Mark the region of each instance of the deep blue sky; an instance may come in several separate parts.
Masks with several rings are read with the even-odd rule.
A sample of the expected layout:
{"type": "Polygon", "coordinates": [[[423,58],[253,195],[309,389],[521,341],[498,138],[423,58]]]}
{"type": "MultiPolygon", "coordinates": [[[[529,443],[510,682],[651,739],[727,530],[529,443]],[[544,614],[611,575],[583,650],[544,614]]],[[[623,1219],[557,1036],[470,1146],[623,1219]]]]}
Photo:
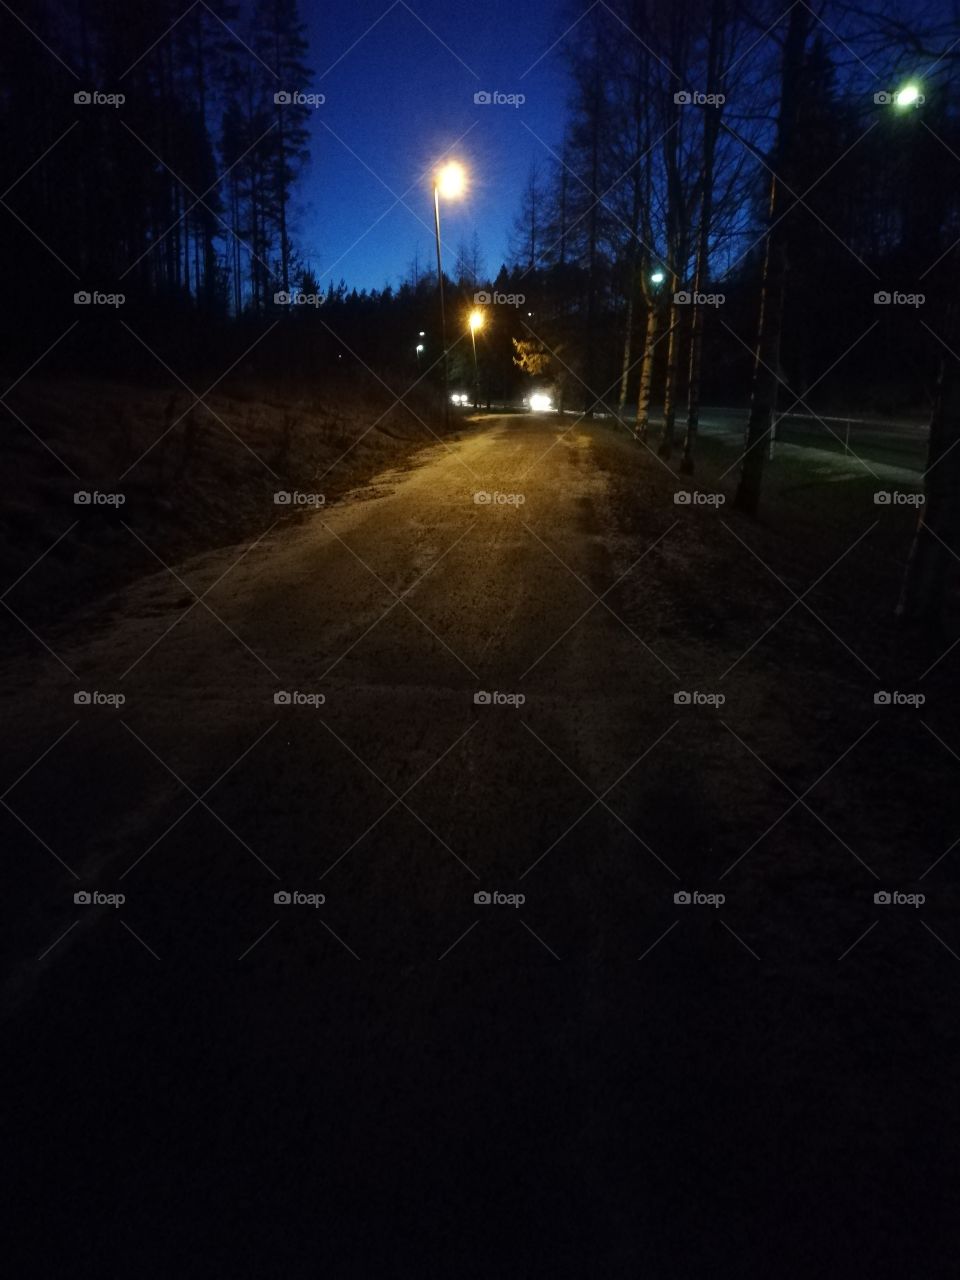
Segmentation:
{"type": "Polygon", "coordinates": [[[531,160],[549,162],[550,155],[533,134],[555,148],[562,132],[566,84],[559,48],[544,55],[570,21],[569,8],[558,0],[409,0],[356,0],[331,4],[300,0],[311,43],[309,61],[317,72],[312,89],[326,94],[326,103],[315,111],[310,140],[311,160],[298,188],[294,206],[294,236],[309,265],[326,285],[343,277],[352,288],[397,285],[419,245],[424,269],[434,260],[431,187],[421,173],[464,133],[456,152],[471,174],[471,189],[463,202],[441,206],[445,269],[451,269],[458,241],[479,232],[486,267],[493,275],[501,263],[531,160]],[[523,93],[527,100],[521,107],[474,104],[477,90],[523,93]],[[406,203],[387,210],[407,189],[406,203]]]}

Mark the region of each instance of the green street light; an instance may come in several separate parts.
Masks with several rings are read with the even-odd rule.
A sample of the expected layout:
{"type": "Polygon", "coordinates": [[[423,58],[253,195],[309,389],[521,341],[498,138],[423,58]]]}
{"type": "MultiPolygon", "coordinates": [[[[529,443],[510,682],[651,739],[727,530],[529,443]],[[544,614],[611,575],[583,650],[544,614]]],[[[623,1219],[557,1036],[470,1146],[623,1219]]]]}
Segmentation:
{"type": "Polygon", "coordinates": [[[918,105],[924,100],[918,84],[910,83],[906,85],[895,94],[895,104],[899,107],[904,108],[918,105]]]}

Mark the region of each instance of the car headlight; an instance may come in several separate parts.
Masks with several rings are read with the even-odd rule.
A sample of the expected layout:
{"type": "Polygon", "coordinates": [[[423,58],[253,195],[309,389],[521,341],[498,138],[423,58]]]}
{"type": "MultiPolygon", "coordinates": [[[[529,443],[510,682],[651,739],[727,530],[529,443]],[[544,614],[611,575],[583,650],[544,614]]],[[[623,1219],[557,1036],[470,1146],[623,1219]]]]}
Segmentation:
{"type": "Polygon", "coordinates": [[[551,397],[546,394],[535,394],[530,396],[529,403],[531,410],[538,412],[553,410],[553,402],[551,397]]]}

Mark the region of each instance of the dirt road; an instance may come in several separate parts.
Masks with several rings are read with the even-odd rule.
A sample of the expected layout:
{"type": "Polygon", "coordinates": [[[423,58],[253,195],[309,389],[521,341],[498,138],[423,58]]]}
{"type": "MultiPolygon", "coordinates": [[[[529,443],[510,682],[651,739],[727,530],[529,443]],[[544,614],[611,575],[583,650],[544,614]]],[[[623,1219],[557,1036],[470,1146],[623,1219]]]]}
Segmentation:
{"type": "Polygon", "coordinates": [[[874,722],[871,677],[852,662],[843,692],[855,711],[823,713],[748,646],[764,629],[763,611],[722,622],[710,590],[690,599],[676,585],[695,546],[703,564],[750,563],[713,510],[676,508],[670,479],[652,469],[660,498],[626,522],[597,453],[597,429],[545,417],[504,416],[472,427],[346,500],[291,521],[265,510],[262,539],[156,572],[87,620],[52,631],[2,673],[5,721],[3,836],[9,873],[7,1017],[13,1140],[22,1144],[22,1218],[42,1232],[39,1204],[55,1205],[65,1252],[90,1266],[106,1245],[84,1227],[110,1203],[112,1275],[236,1275],[237,1246],[273,1231],[278,1276],[710,1275],[719,1240],[736,1240],[741,1276],[822,1274],[825,1249],[842,1275],[864,1265],[880,1276],[906,1238],[894,1206],[908,1205],[910,1248],[934,1276],[950,1200],[945,1183],[916,1191],[932,1130],[956,1119],[946,1062],[902,1047],[954,1000],[960,967],[903,912],[889,928],[904,935],[895,960],[881,949],[838,969],[838,957],[872,925],[871,894],[894,873],[898,839],[878,798],[873,828],[837,826],[848,792],[871,786],[855,763],[874,722]],[[791,722],[798,733],[769,769],[770,729],[791,722]],[[829,767],[830,779],[799,808],[790,801],[829,767]],[[854,1212],[869,1244],[849,1232],[854,1212]],[[678,891],[708,896],[678,905],[678,891]]]}

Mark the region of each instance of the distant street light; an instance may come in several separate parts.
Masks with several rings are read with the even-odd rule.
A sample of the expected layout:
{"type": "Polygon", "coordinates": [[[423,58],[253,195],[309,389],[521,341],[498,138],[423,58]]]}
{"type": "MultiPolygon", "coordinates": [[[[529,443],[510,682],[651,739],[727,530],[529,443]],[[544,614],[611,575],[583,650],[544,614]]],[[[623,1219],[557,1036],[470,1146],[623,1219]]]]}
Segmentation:
{"type": "Polygon", "coordinates": [[[455,162],[448,162],[434,174],[434,204],[439,297],[440,305],[441,333],[444,391],[444,403],[445,425],[449,430],[449,392],[447,346],[446,338],[440,229],[440,198],[441,194],[447,199],[453,199],[461,196],[465,188],[465,172],[462,166],[455,162]]]}
{"type": "Polygon", "coordinates": [[[661,284],[665,279],[665,274],[663,271],[658,269],[651,274],[651,282],[655,285],[661,284]]]}
{"type": "Polygon", "coordinates": [[[485,318],[482,311],[475,309],[469,314],[469,325],[472,342],[475,377],[474,382],[474,407],[478,408],[479,386],[479,378],[476,339],[476,332],[483,327],[485,318]]]}
{"type": "Polygon", "coordinates": [[[919,86],[911,82],[895,94],[895,102],[898,107],[906,107],[919,105],[922,100],[922,96],[919,86]]]}
{"type": "Polygon", "coordinates": [[[415,348],[417,357],[418,373],[421,366],[421,356],[424,350],[424,343],[418,343],[415,348]]]}

